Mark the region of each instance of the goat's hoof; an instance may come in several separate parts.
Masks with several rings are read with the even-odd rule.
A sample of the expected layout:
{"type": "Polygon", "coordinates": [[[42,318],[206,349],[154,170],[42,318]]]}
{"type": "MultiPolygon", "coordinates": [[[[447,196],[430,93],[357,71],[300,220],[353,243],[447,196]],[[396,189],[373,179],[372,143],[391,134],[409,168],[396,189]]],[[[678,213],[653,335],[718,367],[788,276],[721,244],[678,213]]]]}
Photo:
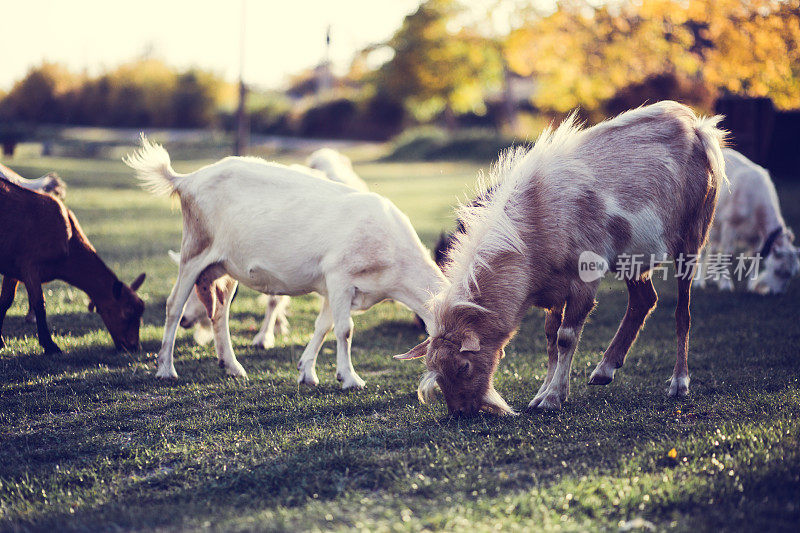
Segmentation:
{"type": "Polygon", "coordinates": [[[549,410],[560,410],[562,402],[558,394],[549,393],[535,399],[529,403],[528,409],[549,410]]]}
{"type": "Polygon", "coordinates": [[[315,387],[319,384],[319,380],[315,371],[316,370],[309,371],[302,371],[298,377],[298,384],[300,384],[315,387]]]}
{"type": "Polygon", "coordinates": [[[56,345],[52,345],[44,348],[44,354],[47,355],[59,355],[63,353],[61,349],[56,345]]]}
{"type": "Polygon", "coordinates": [[[228,376],[234,377],[238,377],[247,378],[247,374],[245,370],[241,364],[236,361],[229,363],[224,363],[224,367],[228,376]]]}
{"type": "Polygon", "coordinates": [[[36,323],[36,319],[35,314],[31,313],[30,313],[25,316],[24,321],[27,323],[32,324],[36,323]]]}
{"type": "Polygon", "coordinates": [[[251,345],[258,348],[267,349],[273,348],[275,345],[275,339],[274,335],[257,335],[252,341],[251,345]]]}
{"type": "Polygon", "coordinates": [[[219,368],[224,369],[225,367],[225,361],[219,358],[218,363],[219,368]]]}
{"type": "Polygon", "coordinates": [[[616,370],[611,364],[601,361],[594,370],[590,376],[588,384],[593,385],[607,385],[613,381],[616,370]]]}
{"type": "Polygon", "coordinates": [[[672,376],[669,387],[666,394],[670,397],[681,398],[688,396],[689,390],[689,377],[676,377],[672,376]]]}
{"type": "Polygon", "coordinates": [[[173,365],[168,366],[170,367],[164,366],[159,366],[159,367],[156,373],[156,378],[167,379],[176,379],[178,376],[173,365]]]}
{"type": "Polygon", "coordinates": [[[592,385],[607,385],[613,381],[613,377],[609,376],[595,375],[591,375],[587,384],[592,385]]]}
{"type": "Polygon", "coordinates": [[[354,373],[346,377],[342,377],[340,373],[337,373],[337,380],[341,382],[343,390],[362,390],[365,386],[365,381],[358,376],[358,375],[354,373]]]}

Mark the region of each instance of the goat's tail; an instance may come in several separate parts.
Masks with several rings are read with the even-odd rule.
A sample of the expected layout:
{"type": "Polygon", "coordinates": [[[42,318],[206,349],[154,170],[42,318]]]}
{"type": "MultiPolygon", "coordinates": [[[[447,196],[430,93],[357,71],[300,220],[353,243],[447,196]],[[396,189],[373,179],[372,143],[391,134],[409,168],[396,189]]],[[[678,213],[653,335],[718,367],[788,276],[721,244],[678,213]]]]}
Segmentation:
{"type": "Polygon", "coordinates": [[[701,117],[697,119],[695,126],[695,130],[703,146],[711,173],[714,187],[718,190],[723,183],[728,183],[725,168],[724,158],[721,149],[725,145],[728,132],[717,127],[723,116],[718,115],[711,117],[701,117]]]}
{"type": "Polygon", "coordinates": [[[161,196],[167,196],[176,192],[182,176],[178,174],[172,169],[169,154],[161,145],[152,143],[142,133],[141,138],[141,148],[123,158],[124,163],[136,171],[136,177],[141,182],[141,186],[153,194],[161,196]]]}

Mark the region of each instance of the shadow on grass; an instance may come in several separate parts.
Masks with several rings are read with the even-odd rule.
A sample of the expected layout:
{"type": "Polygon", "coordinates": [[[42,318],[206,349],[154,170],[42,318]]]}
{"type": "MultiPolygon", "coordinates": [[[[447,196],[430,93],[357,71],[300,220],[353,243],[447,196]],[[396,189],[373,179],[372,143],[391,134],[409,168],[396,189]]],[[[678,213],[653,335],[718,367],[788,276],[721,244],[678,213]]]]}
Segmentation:
{"type": "MultiPolygon", "coordinates": [[[[45,510],[29,524],[39,527],[68,523],[73,527],[111,522],[118,527],[168,527],[186,524],[187,519],[210,520],[216,523],[280,507],[301,507],[313,501],[326,502],[349,495],[390,493],[395,499],[445,517],[463,512],[461,502],[473,500],[480,506],[503,505],[505,495],[524,495],[533,489],[543,491],[556,486],[566,478],[589,474],[588,484],[615,472],[620,462],[630,458],[646,435],[637,432],[636,427],[626,427],[627,436],[597,434],[590,428],[577,428],[569,434],[563,433],[564,416],[552,415],[536,417],[544,434],[532,444],[546,444],[566,457],[579,455],[584,442],[599,440],[592,465],[556,464],[548,456],[518,450],[502,457],[481,457],[495,473],[530,470],[530,475],[476,477],[468,472],[464,482],[447,490],[455,503],[445,504],[440,489],[411,486],[415,472],[424,471],[427,476],[447,477],[449,469],[441,464],[427,464],[431,457],[425,450],[441,446],[454,453],[460,445],[459,436],[469,432],[472,439],[500,435],[512,450],[521,444],[514,428],[521,423],[508,424],[491,417],[478,417],[467,420],[440,419],[411,424],[401,420],[398,429],[374,428],[343,438],[331,438],[284,453],[247,456],[247,467],[221,468],[191,462],[174,468],[168,459],[146,471],[130,471],[120,485],[113,487],[114,499],[69,511],[45,510]],[[489,489],[489,495],[476,501],[471,495],[489,489]],[[398,457],[402,458],[403,469],[397,469],[398,457]]],[[[668,522],[675,512],[696,517],[706,527],[730,522],[732,512],[737,520],[770,519],[775,527],[785,528],[800,510],[795,504],[788,514],[786,506],[800,490],[800,483],[790,464],[777,464],[744,472],[738,484],[724,483],[709,493],[707,484],[679,485],[668,498],[654,501],[644,512],[635,508],[636,502],[611,506],[598,512],[614,520],[635,515],[668,522]]],[[[50,462],[38,457],[31,475],[51,471],[55,460],[68,467],[71,459],[80,464],[88,455],[103,454],[111,459],[124,458],[115,435],[74,437],[55,433],[51,438],[74,452],[74,456],[55,458],[50,462]]],[[[333,408],[311,413],[286,412],[251,420],[257,425],[290,427],[339,415],[356,416],[372,410],[401,409],[407,398],[401,397],[388,401],[374,401],[351,411],[340,412],[333,408]]],[[[184,403],[174,401],[158,409],[138,410],[137,416],[159,418],[168,410],[171,418],[181,418],[175,409],[188,406],[184,403]]],[[[597,508],[574,506],[571,512],[599,519],[597,508]]],[[[713,426],[696,428],[696,439],[715,435],[713,426]]],[[[762,420],[755,413],[736,420],[740,425],[762,420]]],[[[517,508],[517,518],[537,518],[517,508]]],[[[643,471],[660,472],[671,467],[655,466],[643,471]]],[[[646,411],[633,407],[634,418],[646,411]]],[[[627,422],[623,419],[615,421],[619,427],[627,422]]],[[[249,431],[246,423],[240,430],[249,431]]]]}

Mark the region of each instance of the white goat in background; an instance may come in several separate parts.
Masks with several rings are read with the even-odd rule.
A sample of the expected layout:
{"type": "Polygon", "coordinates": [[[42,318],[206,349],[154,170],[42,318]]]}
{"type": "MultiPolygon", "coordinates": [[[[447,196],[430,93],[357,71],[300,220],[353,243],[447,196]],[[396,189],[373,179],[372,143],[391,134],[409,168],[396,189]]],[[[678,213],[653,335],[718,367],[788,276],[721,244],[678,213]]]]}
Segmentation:
{"type": "Polygon", "coordinates": [[[337,151],[330,148],[321,148],[312,153],[307,159],[306,162],[309,167],[323,172],[330,179],[342,183],[362,192],[368,192],[368,186],[354,171],[350,159],[337,151]]]}
{"type": "Polygon", "coordinates": [[[800,273],[800,253],[793,243],[794,235],[787,226],[782,215],[776,190],[767,170],[751,161],[735,150],[726,148],[723,152],[730,187],[721,189],[714,221],[709,238],[709,244],[703,254],[701,275],[696,276],[695,284],[705,286],[708,281],[716,283],[721,290],[733,290],[734,286],[729,277],[721,276],[715,279],[705,275],[712,255],[732,256],[739,250],[746,256],[760,255],[759,274],[748,279],[747,290],[761,294],[780,293],[785,292],[791,279],[800,273]]]}
{"type": "Polygon", "coordinates": [[[316,174],[253,158],[230,157],[185,175],[173,171],[167,151],[143,139],[141,149],[125,159],[143,185],[155,194],[175,194],[180,198],[183,220],[183,234],[178,278],[168,299],[163,340],[158,357],[157,377],[176,377],[173,354],[176,331],[185,303],[194,287],[210,314],[219,364],[231,375],[247,376],[234,354],[227,324],[230,304],[238,281],[264,294],[298,295],[316,292],[323,296],[322,307],[315,324],[315,331],[299,362],[299,382],[315,386],[319,381],[315,372],[316,357],[327,333],[333,326],[337,342],[337,377],[345,388],[363,388],[364,382],[353,369],[350,350],[353,327],[351,312],[365,310],[385,299],[395,299],[421,316],[427,327],[433,320],[426,303],[431,295],[441,290],[447,283],[405,216],[390,201],[376,194],[360,192],[341,184],[321,179],[316,174]]]}

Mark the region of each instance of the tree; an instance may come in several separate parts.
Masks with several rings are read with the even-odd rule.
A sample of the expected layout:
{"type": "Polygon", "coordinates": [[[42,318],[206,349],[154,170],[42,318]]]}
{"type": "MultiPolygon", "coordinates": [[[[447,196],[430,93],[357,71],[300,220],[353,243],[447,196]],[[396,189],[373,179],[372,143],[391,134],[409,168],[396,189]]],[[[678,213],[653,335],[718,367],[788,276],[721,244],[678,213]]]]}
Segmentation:
{"type": "Polygon", "coordinates": [[[560,2],[555,11],[513,31],[508,40],[507,57],[513,70],[524,75],[535,75],[541,88],[534,99],[538,106],[560,112],[580,106],[590,110],[597,109],[623,87],[666,75],[704,85],[712,93],[723,91],[752,96],[770,96],[779,107],[800,107],[800,11],[798,0],[718,0],[714,2],[695,0],[652,0],[611,2],[596,6],[584,1],[560,2]]]}
{"type": "Polygon", "coordinates": [[[173,103],[174,125],[178,127],[206,127],[212,125],[215,119],[215,87],[218,82],[212,75],[198,71],[188,71],[178,76],[176,85],[172,99],[173,103]]]}
{"type": "Polygon", "coordinates": [[[15,84],[9,93],[0,103],[0,119],[8,121],[38,122],[53,123],[62,121],[64,114],[64,110],[59,100],[62,95],[67,92],[76,81],[74,76],[59,64],[45,62],[39,66],[31,69],[24,78],[15,84]]]}
{"type": "Polygon", "coordinates": [[[459,25],[458,20],[462,8],[455,0],[428,0],[420,5],[417,11],[405,18],[400,28],[388,43],[395,55],[381,67],[377,75],[378,91],[405,103],[410,112],[420,120],[428,120],[443,111],[449,124],[453,124],[455,115],[472,111],[483,112],[483,97],[488,87],[499,82],[502,71],[498,50],[474,31],[459,25]]]}

